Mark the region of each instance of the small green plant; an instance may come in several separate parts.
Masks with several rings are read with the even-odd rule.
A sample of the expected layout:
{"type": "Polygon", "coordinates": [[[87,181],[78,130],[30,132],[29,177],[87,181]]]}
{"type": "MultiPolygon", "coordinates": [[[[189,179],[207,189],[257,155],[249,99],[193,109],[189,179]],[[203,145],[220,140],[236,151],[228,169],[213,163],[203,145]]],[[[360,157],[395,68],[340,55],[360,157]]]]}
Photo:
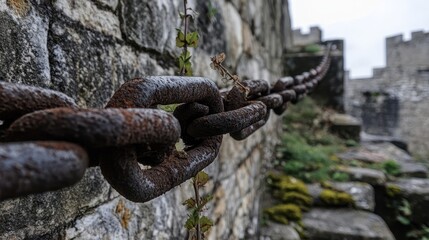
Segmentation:
{"type": "Polygon", "coordinates": [[[214,198],[210,195],[199,196],[200,191],[199,190],[205,186],[209,179],[209,177],[204,171],[200,171],[192,180],[192,182],[195,194],[195,198],[190,198],[183,202],[183,205],[185,205],[189,211],[188,218],[186,221],[185,226],[189,233],[189,239],[194,240],[199,240],[204,239],[206,233],[210,230],[214,223],[206,216],[201,216],[201,212],[205,210],[204,209],[208,202],[214,198]]]}
{"type": "Polygon", "coordinates": [[[411,207],[407,199],[402,199],[401,205],[398,208],[398,214],[396,218],[397,221],[404,225],[409,225],[411,224],[410,217],[412,214],[411,207]]]}
{"type": "Polygon", "coordinates": [[[392,160],[388,160],[380,163],[372,164],[367,165],[367,167],[383,171],[386,174],[390,176],[399,176],[401,172],[401,166],[396,161],[392,160]]]}
{"type": "Polygon", "coordinates": [[[321,51],[321,47],[317,44],[308,44],[310,45],[306,45],[304,48],[304,51],[310,53],[316,53],[321,51]]]}
{"type": "Polygon", "coordinates": [[[199,36],[197,31],[189,32],[189,18],[192,18],[192,14],[188,14],[188,11],[193,11],[192,9],[187,7],[187,0],[184,0],[184,12],[179,14],[183,22],[184,28],[183,32],[181,28],[177,28],[176,46],[183,49],[181,54],[179,55],[178,60],[179,71],[180,75],[192,76],[193,75],[191,59],[191,54],[187,48],[190,47],[196,48],[198,44],[199,36]]]}
{"type": "Polygon", "coordinates": [[[208,8],[207,17],[211,20],[213,19],[218,12],[217,8],[215,7],[211,1],[208,1],[208,8]]]}
{"type": "Polygon", "coordinates": [[[425,225],[423,225],[418,229],[413,230],[409,232],[408,232],[406,236],[411,239],[422,240],[429,240],[429,227],[425,225]]]}

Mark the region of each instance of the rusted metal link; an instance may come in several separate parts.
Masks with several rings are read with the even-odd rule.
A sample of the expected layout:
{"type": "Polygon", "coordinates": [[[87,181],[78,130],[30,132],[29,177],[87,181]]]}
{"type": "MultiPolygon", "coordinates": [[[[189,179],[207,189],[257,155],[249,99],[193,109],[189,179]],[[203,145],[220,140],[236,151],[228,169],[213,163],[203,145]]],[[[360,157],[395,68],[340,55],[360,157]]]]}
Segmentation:
{"type": "Polygon", "coordinates": [[[264,126],[268,120],[270,115],[270,111],[268,109],[264,119],[262,119],[259,121],[239,131],[230,133],[230,136],[236,140],[240,141],[245,139],[255,132],[260,128],[264,126]]]}
{"type": "Polygon", "coordinates": [[[34,111],[59,107],[63,107],[76,108],[77,106],[73,99],[62,93],[46,89],[18,84],[0,81],[0,120],[5,121],[4,125],[8,125],[13,121],[21,116],[34,111]]]}
{"type": "Polygon", "coordinates": [[[0,144],[0,174],[1,178],[0,185],[0,200],[3,200],[35,193],[55,190],[72,185],[79,181],[83,176],[88,164],[88,157],[86,151],[79,146],[71,143],[59,142],[23,142],[17,143],[0,144]]]}
{"type": "MultiPolygon", "coordinates": [[[[140,169],[135,148],[130,147],[116,148],[111,148],[108,153],[100,164],[104,176],[111,185],[127,199],[138,202],[145,202],[158,196],[194,176],[213,161],[217,155],[222,141],[222,134],[196,140],[194,144],[181,153],[174,152],[169,155],[159,164],[147,170],[140,169]]],[[[223,112],[223,104],[218,90],[214,83],[208,79],[195,77],[191,78],[173,77],[149,77],[141,79],[135,79],[124,84],[114,95],[106,107],[151,107],[161,104],[186,103],[190,102],[202,104],[208,107],[208,112],[202,108],[198,115],[207,113],[213,115],[223,112]]],[[[188,127],[186,122],[181,119],[182,127],[186,132],[192,132],[192,127],[188,127]]],[[[180,115],[185,116],[188,120],[193,117],[190,113],[180,115]]]]}
{"type": "Polygon", "coordinates": [[[196,139],[188,134],[186,130],[187,130],[189,123],[198,118],[208,115],[209,111],[208,107],[204,105],[196,103],[188,103],[177,106],[173,113],[175,117],[179,120],[180,125],[182,126],[181,131],[181,137],[185,144],[188,145],[193,145],[197,143],[196,139]]]}
{"type": "Polygon", "coordinates": [[[247,98],[248,99],[252,99],[269,94],[270,90],[270,85],[268,81],[262,80],[246,80],[242,82],[244,86],[248,87],[250,91],[249,92],[247,98]]]}
{"type": "Polygon", "coordinates": [[[296,92],[297,96],[304,94],[307,92],[307,89],[305,84],[298,84],[300,85],[295,85],[293,88],[294,91],[296,92]]]}
{"type": "MultiPolygon", "coordinates": [[[[267,105],[271,104],[275,104],[276,99],[273,99],[262,97],[262,100],[266,102],[262,104],[266,106],[265,115],[249,112],[249,114],[244,122],[249,123],[242,126],[241,130],[230,132],[230,136],[237,140],[242,140],[246,137],[250,135],[266,123],[267,116],[269,116],[269,110],[267,105]]],[[[255,103],[252,101],[248,101],[245,94],[234,86],[224,98],[225,110],[231,112],[241,109],[245,106],[255,103]]],[[[258,94],[262,93],[266,94],[269,93],[269,85],[264,82],[265,88],[261,88],[257,91],[254,91],[254,97],[256,92],[258,94]]]]}
{"type": "Polygon", "coordinates": [[[222,140],[222,135],[205,139],[200,143],[199,147],[189,149],[185,152],[175,152],[160,164],[155,167],[149,169],[143,170],[139,167],[133,148],[118,148],[105,152],[105,161],[101,161],[100,166],[103,174],[109,183],[122,195],[128,199],[135,202],[145,202],[155,198],[165,193],[174,187],[193,177],[200,171],[213,162],[218,154],[220,145],[222,140]]]}
{"type": "Polygon", "coordinates": [[[273,109],[273,110],[277,115],[281,115],[283,112],[287,110],[288,102],[292,101],[296,101],[295,100],[297,96],[295,91],[293,90],[285,90],[283,91],[278,93],[281,97],[282,95],[283,103],[280,107],[273,109]]]}
{"type": "Polygon", "coordinates": [[[267,107],[261,102],[257,101],[253,101],[248,103],[248,105],[235,110],[233,110],[216,114],[213,114],[199,118],[195,120],[190,124],[187,132],[192,136],[198,138],[219,135],[239,131],[250,126],[255,123],[265,118],[267,111],[267,107]]]}
{"type": "MultiPolygon", "coordinates": [[[[25,115],[13,123],[6,132],[6,139],[10,141],[49,140],[67,141],[80,144],[88,149],[93,149],[134,144],[143,144],[148,148],[154,148],[158,146],[173,145],[179,139],[180,133],[180,125],[176,118],[169,114],[161,110],[149,109],[83,109],[57,108],[35,112],[25,115]]],[[[98,164],[92,161],[91,166],[98,164]]],[[[91,153],[91,160],[95,160],[94,159],[91,153]]],[[[93,153],[96,151],[89,151],[93,153]]]]}
{"type": "Polygon", "coordinates": [[[161,76],[154,76],[130,80],[123,84],[115,93],[107,104],[106,108],[145,108],[154,107],[159,104],[163,105],[177,103],[181,103],[196,102],[205,105],[209,107],[209,114],[223,111],[223,104],[220,97],[218,89],[214,83],[214,82],[209,79],[198,77],[161,76]]]}
{"type": "Polygon", "coordinates": [[[263,103],[267,106],[267,113],[268,113],[270,109],[274,109],[279,107],[282,106],[283,102],[283,99],[281,95],[276,93],[272,93],[272,94],[255,99],[263,103]]]}
{"type": "Polygon", "coordinates": [[[291,77],[282,77],[284,78],[280,78],[275,84],[272,89],[272,92],[278,92],[283,91],[290,88],[294,85],[294,79],[291,77]]]}

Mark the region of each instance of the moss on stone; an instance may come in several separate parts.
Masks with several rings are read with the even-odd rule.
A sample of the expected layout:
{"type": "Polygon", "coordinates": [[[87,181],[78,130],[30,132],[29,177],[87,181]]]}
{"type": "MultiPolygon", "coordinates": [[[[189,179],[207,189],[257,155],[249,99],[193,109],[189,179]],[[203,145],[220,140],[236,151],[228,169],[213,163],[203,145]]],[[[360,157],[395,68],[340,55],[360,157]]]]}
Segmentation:
{"type": "Polygon", "coordinates": [[[330,189],[323,189],[319,197],[321,201],[325,204],[329,206],[353,206],[356,204],[355,203],[351,195],[347,193],[339,191],[332,190],[330,189]]]}
{"type": "Polygon", "coordinates": [[[264,213],[272,220],[280,223],[287,224],[291,221],[300,221],[302,218],[302,213],[300,207],[294,204],[279,204],[264,210],[264,213]]]}
{"type": "Polygon", "coordinates": [[[297,192],[291,191],[293,192],[280,192],[278,196],[279,199],[284,203],[296,204],[297,205],[304,211],[308,211],[311,206],[312,206],[313,200],[311,196],[309,195],[298,192],[297,192]]]}
{"type": "Polygon", "coordinates": [[[389,197],[394,198],[400,195],[401,194],[401,190],[400,187],[394,184],[387,184],[386,187],[386,193],[389,197]]]}
{"type": "Polygon", "coordinates": [[[293,177],[292,177],[285,175],[274,174],[270,173],[268,177],[270,181],[269,185],[273,188],[277,190],[284,191],[292,191],[300,193],[307,195],[309,195],[307,187],[304,182],[293,177]]]}

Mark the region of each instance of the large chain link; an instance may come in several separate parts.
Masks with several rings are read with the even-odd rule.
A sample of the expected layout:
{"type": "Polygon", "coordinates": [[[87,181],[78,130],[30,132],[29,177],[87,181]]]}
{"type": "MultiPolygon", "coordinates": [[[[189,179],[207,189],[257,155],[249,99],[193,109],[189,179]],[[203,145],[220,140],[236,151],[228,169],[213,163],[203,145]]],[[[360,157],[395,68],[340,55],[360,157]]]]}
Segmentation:
{"type": "Polygon", "coordinates": [[[157,197],[194,176],[200,171],[213,162],[218,154],[223,135],[228,133],[236,140],[245,139],[265,124],[269,118],[271,108],[278,116],[285,111],[289,102],[295,103],[313,90],[326,74],[330,63],[330,45],[318,67],[293,77],[285,77],[278,80],[271,88],[266,80],[247,80],[242,83],[250,90],[247,94],[234,87],[228,91],[219,91],[212,80],[197,77],[158,76],[131,80],[122,85],[111,98],[104,109],[80,109],[71,98],[61,93],[40,88],[4,82],[0,82],[0,140],[5,143],[0,144],[0,200],[17,197],[33,193],[56,190],[74,184],[82,178],[86,168],[92,166],[100,166],[104,177],[118,192],[131,201],[144,202],[157,197]],[[157,105],[180,104],[172,114],[156,109],[157,105]],[[187,147],[182,151],[176,151],[175,144],[181,138],[187,147]],[[143,169],[140,164],[148,166],[143,169]]]}

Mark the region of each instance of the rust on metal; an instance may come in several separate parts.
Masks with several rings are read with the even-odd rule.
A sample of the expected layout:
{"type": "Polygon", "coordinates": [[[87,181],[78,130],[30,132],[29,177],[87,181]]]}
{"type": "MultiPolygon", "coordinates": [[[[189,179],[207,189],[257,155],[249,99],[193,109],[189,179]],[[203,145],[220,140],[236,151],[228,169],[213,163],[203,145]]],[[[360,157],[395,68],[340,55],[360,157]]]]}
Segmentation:
{"type": "Polygon", "coordinates": [[[268,120],[271,112],[267,111],[265,118],[239,131],[230,133],[230,136],[236,140],[240,141],[245,139],[255,132],[260,128],[264,126],[268,120]]]}
{"type": "Polygon", "coordinates": [[[268,94],[269,94],[270,88],[270,83],[264,80],[246,80],[242,82],[244,86],[248,88],[249,89],[248,98],[248,99],[252,99],[260,96],[264,96],[268,94]]]}
{"type": "MultiPolygon", "coordinates": [[[[142,170],[138,165],[139,160],[135,150],[131,147],[111,148],[111,152],[100,163],[101,168],[104,176],[115,189],[130,200],[138,202],[145,202],[162,194],[192,177],[212,162],[217,155],[222,141],[222,135],[218,135],[192,141],[193,145],[180,154],[174,151],[158,164],[147,170],[142,170]]],[[[178,108],[198,109],[196,114],[183,113],[181,121],[183,130],[189,133],[191,126],[187,126],[186,121],[202,114],[210,114],[207,116],[215,116],[223,111],[223,104],[218,90],[212,81],[204,78],[164,77],[149,77],[141,79],[135,79],[124,84],[114,95],[106,107],[136,107],[140,108],[151,107],[161,104],[184,103],[197,103],[201,105],[187,105],[178,108]],[[207,108],[199,106],[204,104],[207,108]]]]}
{"type": "Polygon", "coordinates": [[[279,79],[275,84],[273,87],[272,92],[279,92],[287,89],[293,86],[294,84],[294,80],[293,78],[288,76],[289,77],[284,77],[279,79]]]}
{"type": "Polygon", "coordinates": [[[196,102],[205,105],[209,107],[209,113],[219,112],[223,111],[223,106],[218,89],[213,81],[205,78],[197,77],[160,76],[155,77],[148,77],[130,80],[121,86],[115,93],[107,104],[106,108],[144,108],[153,107],[159,104],[164,105],[176,103],[183,103],[196,102]]]}
{"type": "Polygon", "coordinates": [[[267,109],[267,113],[269,109],[272,109],[280,107],[283,103],[283,98],[280,94],[276,93],[272,93],[272,94],[258,98],[257,101],[260,101],[266,105],[268,110],[267,109]]]}
{"type": "Polygon", "coordinates": [[[305,77],[302,75],[298,75],[294,76],[294,83],[295,87],[297,85],[302,85],[300,84],[304,83],[305,77]]]}
{"type": "Polygon", "coordinates": [[[146,202],[159,196],[194,176],[200,171],[213,162],[217,155],[222,140],[222,136],[208,138],[203,140],[198,148],[193,148],[184,153],[176,152],[163,162],[155,167],[145,170],[141,170],[136,159],[135,153],[132,148],[121,148],[113,149],[109,152],[105,152],[105,160],[100,163],[101,170],[107,181],[122,195],[128,199],[135,202],[146,202]]]}
{"type": "Polygon", "coordinates": [[[109,183],[121,194],[132,201],[144,202],[155,198],[190,178],[214,161],[219,151],[223,134],[229,133],[236,140],[245,139],[268,121],[271,108],[277,114],[282,114],[287,108],[289,102],[295,103],[302,98],[316,86],[328,72],[330,64],[330,44],[325,54],[317,67],[294,77],[279,78],[271,90],[269,83],[264,80],[252,80],[244,81],[242,87],[249,91],[244,92],[236,87],[227,92],[220,93],[215,84],[207,78],[170,76],[150,77],[130,80],[121,86],[106,105],[107,109],[78,109],[72,99],[61,93],[45,89],[4,82],[0,82],[0,141],[38,141],[0,144],[0,175],[5,178],[0,184],[0,200],[33,193],[54,190],[73,184],[81,179],[85,170],[89,166],[100,165],[103,174],[109,183]],[[175,110],[173,115],[153,108],[169,104],[180,104],[175,110]],[[186,145],[185,151],[177,152],[174,145],[181,136],[186,145]],[[150,169],[142,169],[139,164],[150,165],[150,169]]]}
{"type": "Polygon", "coordinates": [[[6,136],[8,140],[16,141],[35,140],[52,140],[67,141],[81,144],[82,146],[96,148],[100,147],[121,146],[148,142],[167,145],[174,144],[178,139],[180,135],[180,125],[176,118],[169,114],[161,110],[151,109],[79,109],[57,108],[41,111],[33,112],[22,117],[13,123],[6,132],[6,136]]]}
{"type": "Polygon", "coordinates": [[[187,132],[192,136],[197,138],[211,136],[219,135],[238,131],[251,125],[261,120],[265,117],[267,110],[266,106],[261,102],[257,101],[253,101],[248,103],[248,105],[235,110],[213,114],[202,117],[195,120],[190,124],[187,132]]]}
{"type": "Polygon", "coordinates": [[[0,200],[23,196],[28,194],[55,190],[72,185],[79,181],[82,177],[88,165],[88,156],[84,149],[74,144],[63,142],[27,142],[23,143],[16,143],[0,144],[0,174],[1,178],[0,185],[0,200]]]}
{"type": "Polygon", "coordinates": [[[25,114],[39,110],[61,107],[77,108],[77,106],[73,99],[64,94],[59,92],[38,87],[26,86],[26,85],[11,83],[0,81],[0,120],[10,122],[25,114]]]}
{"type": "Polygon", "coordinates": [[[284,91],[277,93],[282,96],[283,102],[282,106],[279,107],[272,110],[278,115],[280,115],[285,111],[286,111],[288,106],[288,102],[296,101],[297,95],[295,91],[293,90],[284,90],[284,91]]]}

